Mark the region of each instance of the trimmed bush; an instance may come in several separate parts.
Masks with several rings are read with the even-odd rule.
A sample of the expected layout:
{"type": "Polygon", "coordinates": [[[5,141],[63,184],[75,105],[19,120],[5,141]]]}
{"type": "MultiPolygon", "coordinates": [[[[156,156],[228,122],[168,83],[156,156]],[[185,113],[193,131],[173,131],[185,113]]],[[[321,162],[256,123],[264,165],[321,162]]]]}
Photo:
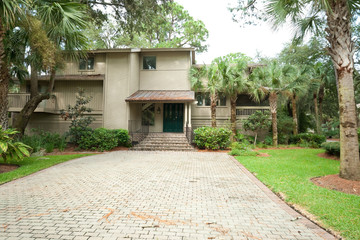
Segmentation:
{"type": "Polygon", "coordinates": [[[96,128],[98,129],[83,131],[82,135],[78,143],[78,147],[82,149],[88,150],[92,150],[107,151],[112,149],[118,146],[129,146],[129,136],[127,131],[123,129],[119,129],[115,130],[102,128],[96,128]]]}
{"type": "Polygon", "coordinates": [[[201,127],[194,130],[195,137],[194,140],[195,144],[201,149],[213,149],[211,150],[223,149],[225,148],[229,145],[231,132],[229,129],[223,128],[203,127],[201,127]]]}
{"type": "Polygon", "coordinates": [[[130,138],[127,130],[123,129],[113,129],[115,130],[111,130],[114,134],[116,138],[118,141],[118,146],[124,146],[129,147],[130,145],[130,138]]]}
{"type": "Polygon", "coordinates": [[[338,142],[325,142],[321,144],[321,146],[324,150],[325,148],[326,153],[333,155],[340,156],[340,143],[338,142]]]}
{"type": "MultiPolygon", "coordinates": [[[[333,155],[340,156],[340,142],[326,142],[321,144],[321,148],[325,149],[326,153],[333,155]]],[[[359,153],[360,151],[360,144],[359,146],[359,153]]]]}
{"type": "Polygon", "coordinates": [[[294,135],[289,138],[289,143],[294,144],[298,144],[303,145],[309,147],[320,147],[321,144],[326,141],[326,137],[323,135],[308,133],[299,133],[301,134],[294,135]]]}

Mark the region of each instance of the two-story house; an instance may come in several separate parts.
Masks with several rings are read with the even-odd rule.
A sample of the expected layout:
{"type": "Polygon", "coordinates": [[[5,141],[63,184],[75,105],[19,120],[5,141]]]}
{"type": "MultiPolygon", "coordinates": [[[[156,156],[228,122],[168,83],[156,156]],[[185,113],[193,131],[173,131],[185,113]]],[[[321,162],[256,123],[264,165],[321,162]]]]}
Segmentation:
{"type": "MultiPolygon", "coordinates": [[[[65,63],[65,68],[57,73],[52,99],[44,101],[38,106],[29,123],[28,129],[34,128],[63,133],[68,130],[69,121],[64,121],[60,116],[60,110],[66,108],[69,104],[74,106],[76,93],[79,87],[85,89],[85,94],[93,97],[89,105],[93,110],[91,114],[96,118],[92,127],[103,127],[111,129],[123,128],[133,131],[147,125],[149,132],[183,132],[186,126],[193,128],[206,125],[210,125],[211,121],[209,96],[205,93],[195,93],[191,90],[191,86],[188,75],[190,67],[195,63],[195,54],[193,48],[159,48],[155,49],[110,49],[90,51],[87,58],[65,63]]],[[[258,109],[268,109],[268,106],[261,106],[252,102],[246,95],[241,95],[238,102],[237,113],[239,119],[246,117],[258,109]]],[[[22,86],[20,93],[9,94],[9,111],[15,114],[21,110],[29,96],[26,86],[22,86]]],[[[228,124],[230,115],[230,101],[223,95],[218,102],[217,119],[219,126],[228,124]]],[[[40,88],[48,78],[48,76],[41,76],[39,80],[40,88]]]]}

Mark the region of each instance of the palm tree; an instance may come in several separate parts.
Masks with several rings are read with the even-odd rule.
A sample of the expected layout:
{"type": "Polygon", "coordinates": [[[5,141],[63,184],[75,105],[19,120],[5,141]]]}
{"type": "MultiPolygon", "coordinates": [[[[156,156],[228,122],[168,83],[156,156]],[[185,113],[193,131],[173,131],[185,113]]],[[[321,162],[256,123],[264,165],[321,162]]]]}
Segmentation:
{"type": "Polygon", "coordinates": [[[210,98],[211,116],[211,123],[212,127],[217,127],[216,120],[216,108],[218,97],[218,93],[221,89],[220,82],[220,78],[217,64],[213,63],[209,66],[204,65],[200,66],[195,66],[190,69],[190,80],[191,86],[194,91],[200,91],[203,93],[209,93],[210,98]]]}
{"type": "Polygon", "coordinates": [[[329,82],[330,80],[327,69],[326,70],[325,64],[321,62],[318,62],[314,64],[313,72],[311,80],[310,91],[312,92],[313,96],[314,108],[316,124],[316,132],[321,135],[322,113],[322,104],[324,96],[325,88],[325,84],[329,82]]]}
{"type": "Polygon", "coordinates": [[[252,82],[259,82],[260,88],[265,94],[269,96],[269,102],[272,121],[272,134],[273,144],[276,148],[278,144],[277,111],[277,107],[278,97],[280,94],[284,94],[287,84],[284,74],[283,67],[279,65],[276,61],[272,61],[264,67],[257,68],[252,72],[251,76],[252,82]]]}
{"type": "Polygon", "coordinates": [[[232,135],[232,140],[236,132],[236,103],[238,96],[238,94],[247,92],[249,87],[248,80],[248,75],[247,71],[250,58],[245,55],[241,53],[233,53],[225,56],[214,59],[212,63],[217,64],[219,74],[221,81],[221,87],[225,95],[229,96],[230,100],[231,110],[231,118],[230,116],[232,135]]]}
{"type": "Polygon", "coordinates": [[[352,38],[351,21],[354,20],[354,16],[360,12],[360,5],[359,1],[351,0],[326,0],[322,1],[308,0],[281,0],[277,1],[269,1],[266,7],[266,14],[272,18],[275,26],[282,24],[288,19],[292,21],[299,29],[300,35],[304,35],[309,30],[317,30],[325,28],[326,38],[329,44],[328,52],[333,62],[338,89],[340,116],[340,177],[347,179],[360,181],[360,170],[359,147],[357,128],[357,119],[355,103],[353,74],[354,72],[354,61],[353,57],[355,52],[354,41],[352,38]]]}
{"type": "Polygon", "coordinates": [[[289,97],[292,107],[292,115],[294,124],[293,125],[293,134],[296,135],[298,134],[298,124],[297,107],[297,103],[298,99],[301,95],[305,94],[307,90],[310,77],[310,70],[305,66],[288,66],[283,67],[283,74],[286,84],[284,87],[283,92],[289,97]]]}
{"type": "Polygon", "coordinates": [[[31,54],[28,58],[31,67],[30,88],[30,98],[16,118],[13,127],[23,134],[32,114],[40,102],[50,98],[54,86],[56,70],[60,68],[62,64],[64,56],[64,50],[68,54],[67,57],[74,57],[82,49],[86,46],[86,40],[82,30],[87,26],[86,17],[85,5],[69,1],[58,2],[38,0],[33,4],[37,14],[36,16],[28,16],[26,23],[23,23],[23,27],[28,37],[28,43],[31,50],[31,54]],[[39,93],[38,86],[38,75],[39,69],[50,73],[50,78],[47,89],[45,93],[39,93]]]}
{"type": "Polygon", "coordinates": [[[6,31],[12,29],[15,23],[19,17],[26,16],[22,8],[26,6],[30,3],[30,0],[2,0],[0,3],[0,103],[0,125],[6,130],[8,123],[7,109],[8,111],[8,98],[9,76],[9,69],[8,64],[7,57],[5,53],[4,43],[6,36],[6,31]]]}

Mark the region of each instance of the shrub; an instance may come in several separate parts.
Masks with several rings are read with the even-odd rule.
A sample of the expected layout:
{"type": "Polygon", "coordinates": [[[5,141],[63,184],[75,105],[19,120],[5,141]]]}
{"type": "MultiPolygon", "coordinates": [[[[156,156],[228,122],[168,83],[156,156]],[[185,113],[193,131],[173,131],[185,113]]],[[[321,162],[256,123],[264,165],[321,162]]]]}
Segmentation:
{"type": "Polygon", "coordinates": [[[272,136],[266,136],[264,140],[264,144],[269,145],[273,145],[273,141],[272,136]]]}
{"type": "Polygon", "coordinates": [[[118,141],[118,145],[116,146],[126,146],[126,147],[130,146],[130,138],[127,130],[123,129],[115,129],[110,131],[113,131],[115,136],[118,141]]]}
{"type": "Polygon", "coordinates": [[[255,155],[259,154],[251,149],[251,145],[246,143],[233,142],[231,145],[231,150],[229,153],[229,155],[236,156],[257,156],[255,155]]]}
{"type": "Polygon", "coordinates": [[[249,130],[254,132],[255,133],[254,140],[254,145],[256,144],[258,135],[261,130],[267,130],[269,129],[271,125],[271,121],[269,118],[270,116],[269,111],[267,111],[263,112],[258,110],[259,111],[255,111],[255,113],[251,114],[247,119],[243,121],[243,124],[244,130],[249,130]]]}
{"type": "Polygon", "coordinates": [[[289,142],[293,144],[299,144],[306,147],[320,147],[321,144],[326,141],[326,137],[322,135],[309,133],[299,133],[301,134],[294,135],[289,138],[289,142]]]}
{"type": "Polygon", "coordinates": [[[70,142],[77,144],[79,144],[80,139],[85,135],[86,135],[88,131],[91,131],[90,124],[96,119],[91,116],[85,115],[85,113],[91,113],[92,109],[85,106],[92,100],[92,96],[85,96],[85,92],[84,89],[79,88],[76,97],[76,102],[74,106],[68,106],[66,110],[62,109],[61,111],[61,116],[65,121],[70,118],[71,122],[69,127],[69,131],[66,135],[70,137],[70,142]]]}
{"type": "Polygon", "coordinates": [[[293,128],[294,123],[292,117],[289,116],[285,113],[281,111],[279,112],[278,113],[277,119],[278,135],[278,140],[279,144],[288,144],[289,136],[293,135],[292,134],[293,128]]]}
{"type": "MultiPolygon", "coordinates": [[[[325,142],[321,144],[321,148],[325,149],[326,153],[333,155],[340,156],[340,142],[325,142]]],[[[360,144],[359,146],[359,153],[360,151],[360,144]]]]}
{"type": "Polygon", "coordinates": [[[66,142],[66,138],[57,133],[53,133],[40,130],[32,129],[33,135],[29,136],[25,135],[19,140],[26,144],[30,146],[33,150],[33,152],[39,152],[40,150],[41,149],[45,149],[47,153],[48,152],[52,152],[54,148],[58,148],[61,151],[65,149],[67,144],[66,142]]]}
{"type": "Polygon", "coordinates": [[[255,141],[255,137],[250,135],[246,135],[239,132],[241,131],[238,131],[238,132],[235,136],[236,141],[247,144],[253,144],[255,141]]]}
{"type": "Polygon", "coordinates": [[[338,142],[326,142],[321,144],[321,147],[325,149],[326,153],[333,155],[340,156],[340,143],[338,142]]]}
{"type": "Polygon", "coordinates": [[[78,143],[79,148],[87,150],[97,150],[101,151],[110,150],[118,146],[128,146],[129,142],[129,136],[127,131],[123,129],[119,129],[115,130],[102,128],[98,128],[94,130],[89,129],[86,131],[82,132],[82,135],[78,143]]]}
{"type": "Polygon", "coordinates": [[[223,149],[227,147],[229,145],[231,132],[229,129],[223,128],[201,127],[194,130],[195,137],[194,140],[195,144],[201,149],[212,149],[214,150],[219,149],[223,149]]]}
{"type": "Polygon", "coordinates": [[[29,150],[32,148],[23,143],[19,141],[14,141],[14,137],[19,132],[12,129],[8,129],[4,130],[0,124],[0,156],[4,159],[2,160],[6,163],[8,159],[16,160],[18,161],[22,160],[25,156],[29,156],[30,154],[29,150]]]}

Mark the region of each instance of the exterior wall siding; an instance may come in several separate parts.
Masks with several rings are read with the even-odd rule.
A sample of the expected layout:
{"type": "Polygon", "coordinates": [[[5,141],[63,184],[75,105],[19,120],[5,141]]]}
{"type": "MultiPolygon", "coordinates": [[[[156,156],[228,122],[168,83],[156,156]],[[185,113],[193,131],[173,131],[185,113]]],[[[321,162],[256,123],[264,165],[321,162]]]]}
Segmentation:
{"type": "Polygon", "coordinates": [[[128,53],[109,53],[107,57],[107,66],[105,78],[104,90],[106,94],[105,96],[104,109],[104,128],[115,129],[120,128],[127,129],[128,125],[128,112],[127,114],[128,106],[124,99],[129,95],[129,79],[130,75],[129,64],[129,60],[128,53]]]}
{"type": "MultiPolygon", "coordinates": [[[[61,118],[59,114],[41,113],[33,113],[33,114],[26,129],[26,134],[31,134],[31,129],[41,129],[45,131],[54,132],[62,134],[68,131],[69,130],[70,122],[69,120],[66,121],[61,118]]],[[[89,115],[92,116],[96,119],[95,120],[90,126],[94,128],[97,128],[102,127],[102,114],[93,114],[89,115]]]]}
{"type": "Polygon", "coordinates": [[[140,58],[140,90],[190,90],[191,87],[188,78],[188,72],[191,65],[189,52],[160,52],[158,53],[150,53],[142,54],[140,58]],[[143,56],[156,56],[156,70],[143,70],[142,62],[143,56]]]}
{"type": "Polygon", "coordinates": [[[64,69],[57,72],[57,75],[86,75],[101,74],[105,74],[106,72],[106,54],[95,54],[94,57],[94,69],[92,70],[79,70],[79,62],[74,60],[70,61],[66,63],[64,69]]]}

